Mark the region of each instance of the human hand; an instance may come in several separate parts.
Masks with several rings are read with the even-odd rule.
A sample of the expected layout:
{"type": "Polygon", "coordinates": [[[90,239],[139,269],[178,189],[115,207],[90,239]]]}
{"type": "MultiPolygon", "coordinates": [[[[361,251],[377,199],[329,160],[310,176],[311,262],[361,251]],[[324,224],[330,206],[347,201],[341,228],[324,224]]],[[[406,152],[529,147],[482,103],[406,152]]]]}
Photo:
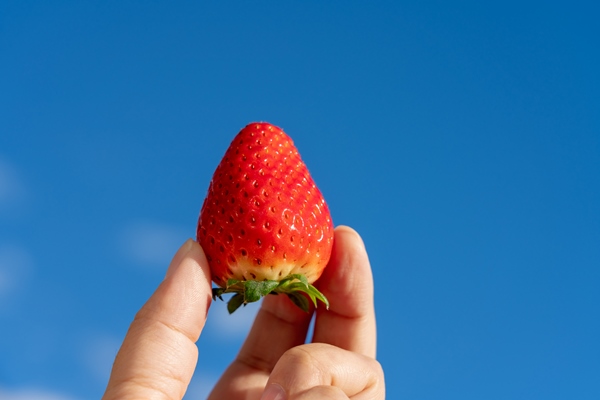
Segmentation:
{"type": "MultiPolygon", "coordinates": [[[[266,296],[248,337],[238,355],[214,388],[208,399],[304,400],[315,399],[385,399],[383,371],[375,358],[376,340],[372,278],[369,263],[363,243],[357,233],[346,227],[338,227],[335,232],[334,246],[331,259],[323,275],[316,284],[330,301],[331,310],[317,309],[312,344],[305,344],[311,315],[301,311],[284,296],[266,296]]],[[[210,272],[203,252],[198,244],[189,239],[176,254],[161,285],[136,316],[117,356],[103,400],[136,398],[155,399],[182,399],[193,373],[198,355],[195,344],[205,323],[211,296],[210,272]]]]}

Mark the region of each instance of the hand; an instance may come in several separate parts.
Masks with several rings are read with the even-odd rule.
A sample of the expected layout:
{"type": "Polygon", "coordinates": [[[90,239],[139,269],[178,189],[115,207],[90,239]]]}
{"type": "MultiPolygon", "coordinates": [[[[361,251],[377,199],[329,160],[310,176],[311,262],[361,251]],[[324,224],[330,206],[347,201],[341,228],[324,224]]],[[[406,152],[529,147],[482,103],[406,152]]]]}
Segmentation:
{"type": "MultiPolygon", "coordinates": [[[[320,306],[317,310],[312,344],[304,344],[311,316],[298,309],[284,296],[266,296],[249,335],[236,358],[213,389],[209,399],[298,400],[321,399],[385,399],[383,371],[375,358],[376,339],[372,276],[364,245],[356,232],[346,227],[338,227],[335,233],[334,247],[330,263],[316,285],[329,299],[331,306],[329,312],[320,306]]],[[[211,298],[210,273],[206,259],[199,245],[189,239],[176,254],[161,285],[136,316],[117,355],[103,400],[136,398],[155,399],[182,399],[193,373],[198,355],[195,343],[203,329],[211,298]]]]}

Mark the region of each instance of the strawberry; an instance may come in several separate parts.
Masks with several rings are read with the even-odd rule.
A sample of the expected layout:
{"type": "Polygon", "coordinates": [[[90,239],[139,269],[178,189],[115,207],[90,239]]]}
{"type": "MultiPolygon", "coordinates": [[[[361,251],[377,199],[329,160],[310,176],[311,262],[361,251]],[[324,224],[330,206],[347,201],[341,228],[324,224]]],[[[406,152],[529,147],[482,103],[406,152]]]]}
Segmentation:
{"type": "Polygon", "coordinates": [[[306,296],[317,306],[317,299],[329,306],[327,299],[312,285],[321,275],[330,257],[333,241],[333,226],[328,207],[321,193],[315,184],[290,137],[279,128],[267,123],[252,123],[243,128],[233,140],[215,171],[200,213],[197,230],[197,240],[203,248],[210,266],[213,281],[220,287],[213,289],[213,299],[225,293],[235,293],[228,303],[228,309],[231,314],[242,305],[255,301],[270,293],[277,294],[284,293],[303,310],[308,311],[309,301],[306,296]]]}

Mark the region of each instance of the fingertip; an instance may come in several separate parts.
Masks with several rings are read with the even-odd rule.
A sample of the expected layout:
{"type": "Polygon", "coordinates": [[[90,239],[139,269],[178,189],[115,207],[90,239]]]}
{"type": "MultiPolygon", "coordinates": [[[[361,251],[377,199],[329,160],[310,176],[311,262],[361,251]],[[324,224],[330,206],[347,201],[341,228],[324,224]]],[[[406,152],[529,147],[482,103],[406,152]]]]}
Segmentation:
{"type": "Polygon", "coordinates": [[[183,259],[190,251],[195,242],[190,238],[188,238],[177,251],[173,257],[171,262],[167,270],[165,275],[165,279],[172,275],[173,273],[181,263],[183,259]]]}
{"type": "Polygon", "coordinates": [[[197,268],[196,269],[203,272],[204,278],[207,282],[209,287],[211,286],[211,275],[210,270],[206,256],[200,244],[191,238],[186,240],[176,253],[173,258],[169,266],[165,275],[165,280],[175,274],[179,270],[181,265],[186,263],[186,259],[191,259],[197,268]]]}
{"type": "Polygon", "coordinates": [[[192,239],[188,239],[175,254],[163,281],[138,314],[167,322],[187,334],[191,341],[197,340],[203,327],[212,301],[210,269],[204,253],[200,245],[192,239]]]}
{"type": "Polygon", "coordinates": [[[353,228],[349,226],[345,225],[339,225],[333,230],[340,232],[348,232],[356,235],[359,236],[358,232],[353,228]]]}
{"type": "Polygon", "coordinates": [[[366,247],[362,238],[356,230],[351,227],[343,225],[341,225],[335,228],[335,234],[339,239],[343,236],[345,241],[352,244],[352,245],[357,246],[366,252],[366,247]]]}
{"type": "Polygon", "coordinates": [[[327,266],[324,270],[323,275],[317,282],[317,288],[322,288],[328,292],[332,292],[344,291],[347,287],[356,285],[369,287],[372,286],[372,273],[365,245],[361,237],[357,231],[350,227],[341,225],[336,228],[333,247],[330,260],[327,266]]]}
{"type": "Polygon", "coordinates": [[[188,254],[187,252],[188,256],[194,259],[206,273],[206,276],[209,282],[211,282],[210,268],[209,267],[207,258],[203,249],[199,243],[189,238],[190,244],[190,248],[188,254]]]}

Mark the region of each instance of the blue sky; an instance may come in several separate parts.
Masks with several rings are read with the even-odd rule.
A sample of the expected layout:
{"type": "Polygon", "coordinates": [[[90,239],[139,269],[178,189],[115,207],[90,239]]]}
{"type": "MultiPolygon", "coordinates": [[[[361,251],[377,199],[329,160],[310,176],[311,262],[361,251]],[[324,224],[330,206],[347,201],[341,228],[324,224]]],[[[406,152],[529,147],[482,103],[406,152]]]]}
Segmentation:
{"type": "MultiPolygon", "coordinates": [[[[4,400],[76,400],[100,398],[114,355],[134,314],[161,280],[170,257],[185,239],[194,236],[197,217],[210,177],[233,136],[250,121],[269,121],[291,135],[331,208],[334,223],[354,226],[365,240],[374,268],[379,337],[379,359],[385,368],[389,399],[598,399],[600,395],[600,57],[598,7],[590,2],[383,2],[258,1],[254,2],[32,1],[3,0],[0,4],[0,397],[4,400]]],[[[201,359],[187,398],[201,398],[235,354],[257,309],[249,307],[231,317],[217,303],[199,344],[201,359]]]]}

